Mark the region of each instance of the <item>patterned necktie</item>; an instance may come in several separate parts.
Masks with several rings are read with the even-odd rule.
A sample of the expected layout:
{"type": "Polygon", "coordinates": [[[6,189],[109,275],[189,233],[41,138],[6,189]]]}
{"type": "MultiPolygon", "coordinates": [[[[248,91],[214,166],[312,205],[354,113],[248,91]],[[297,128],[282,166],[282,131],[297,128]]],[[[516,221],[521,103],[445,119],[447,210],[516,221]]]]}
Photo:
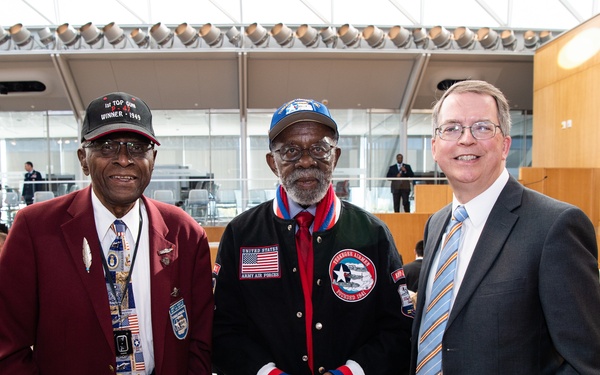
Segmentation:
{"type": "Polygon", "coordinates": [[[107,280],[107,288],[109,288],[109,296],[117,356],[117,374],[145,374],[145,367],[139,331],[139,326],[130,274],[132,263],[132,254],[128,243],[125,238],[126,226],[122,220],[115,220],[111,227],[116,236],[110,247],[107,262],[111,275],[112,281],[107,280]]]}
{"type": "Polygon", "coordinates": [[[454,277],[456,268],[462,223],[468,216],[464,206],[457,206],[451,221],[447,228],[447,234],[440,255],[437,272],[434,277],[429,304],[426,308],[421,325],[419,341],[419,348],[416,373],[420,375],[437,374],[442,373],[442,340],[449,314],[453,295],[454,277]]]}
{"type": "Polygon", "coordinates": [[[312,245],[312,237],[309,228],[313,221],[314,217],[311,213],[304,211],[296,215],[295,218],[298,224],[299,228],[296,234],[296,239],[297,249],[300,251],[301,257],[305,264],[307,260],[309,251],[311,251],[312,245]]]}

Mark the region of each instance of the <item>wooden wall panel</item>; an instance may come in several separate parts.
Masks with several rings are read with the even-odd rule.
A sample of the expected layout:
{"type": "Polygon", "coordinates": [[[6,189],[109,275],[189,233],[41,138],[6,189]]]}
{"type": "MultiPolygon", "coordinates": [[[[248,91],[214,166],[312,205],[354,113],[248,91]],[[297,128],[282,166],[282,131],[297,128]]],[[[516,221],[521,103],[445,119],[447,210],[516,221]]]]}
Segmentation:
{"type": "Polygon", "coordinates": [[[452,202],[453,195],[451,187],[448,185],[436,185],[418,184],[414,186],[415,208],[415,213],[434,213],[446,205],[452,202]]]}
{"type": "Polygon", "coordinates": [[[404,264],[415,260],[414,249],[416,242],[423,239],[424,228],[427,220],[432,214],[426,213],[376,213],[375,215],[385,222],[392,234],[398,250],[402,257],[404,264]]]}

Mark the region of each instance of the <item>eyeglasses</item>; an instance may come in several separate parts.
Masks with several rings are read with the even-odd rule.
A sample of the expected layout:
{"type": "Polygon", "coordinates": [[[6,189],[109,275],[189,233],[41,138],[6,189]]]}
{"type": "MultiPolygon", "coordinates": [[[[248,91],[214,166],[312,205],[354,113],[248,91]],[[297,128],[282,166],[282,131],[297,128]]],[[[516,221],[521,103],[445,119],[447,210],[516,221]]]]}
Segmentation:
{"type": "Polygon", "coordinates": [[[322,160],[328,158],[331,154],[331,150],[335,148],[335,146],[325,143],[321,144],[314,144],[307,148],[301,148],[297,146],[293,145],[286,145],[276,150],[271,151],[276,152],[280,154],[282,160],[288,162],[295,162],[301,159],[301,158],[306,150],[313,160],[322,160]]]}
{"type": "Polygon", "coordinates": [[[93,141],[82,147],[87,148],[91,148],[95,152],[99,153],[103,157],[108,158],[119,154],[121,146],[125,145],[130,156],[134,158],[143,158],[149,150],[154,149],[154,143],[132,142],[126,142],[107,140],[102,141],[93,141]]]}
{"type": "Polygon", "coordinates": [[[500,126],[488,121],[483,121],[481,122],[477,122],[469,126],[464,126],[458,123],[454,123],[446,124],[436,128],[435,131],[442,140],[455,141],[460,138],[466,129],[470,129],[473,138],[480,140],[492,139],[496,134],[496,129],[501,127],[500,126]]]}

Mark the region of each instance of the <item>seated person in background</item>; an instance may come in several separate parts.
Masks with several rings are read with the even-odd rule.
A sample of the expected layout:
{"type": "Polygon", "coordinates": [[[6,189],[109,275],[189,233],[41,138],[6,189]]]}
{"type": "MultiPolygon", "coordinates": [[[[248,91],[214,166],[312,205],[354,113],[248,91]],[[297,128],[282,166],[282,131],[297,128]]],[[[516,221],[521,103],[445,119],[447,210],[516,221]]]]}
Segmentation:
{"type": "Polygon", "coordinates": [[[418,288],[419,276],[421,268],[423,256],[423,240],[421,240],[416,243],[414,251],[417,258],[412,262],[405,264],[403,267],[407,283],[407,286],[410,291],[417,292],[418,288]]]}

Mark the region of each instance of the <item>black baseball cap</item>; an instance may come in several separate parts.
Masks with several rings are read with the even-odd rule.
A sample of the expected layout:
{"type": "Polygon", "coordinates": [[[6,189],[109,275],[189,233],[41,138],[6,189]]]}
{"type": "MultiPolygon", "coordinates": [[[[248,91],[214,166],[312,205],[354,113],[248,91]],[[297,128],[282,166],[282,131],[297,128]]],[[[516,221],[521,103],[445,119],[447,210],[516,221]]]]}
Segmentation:
{"type": "Polygon", "coordinates": [[[116,132],[132,132],[143,135],[157,145],[160,145],[156,138],[152,125],[152,115],[150,110],[146,103],[141,99],[130,94],[122,92],[113,92],[92,100],[87,108],[82,128],[81,137],[81,141],[92,141],[108,134],[116,132]]]}

